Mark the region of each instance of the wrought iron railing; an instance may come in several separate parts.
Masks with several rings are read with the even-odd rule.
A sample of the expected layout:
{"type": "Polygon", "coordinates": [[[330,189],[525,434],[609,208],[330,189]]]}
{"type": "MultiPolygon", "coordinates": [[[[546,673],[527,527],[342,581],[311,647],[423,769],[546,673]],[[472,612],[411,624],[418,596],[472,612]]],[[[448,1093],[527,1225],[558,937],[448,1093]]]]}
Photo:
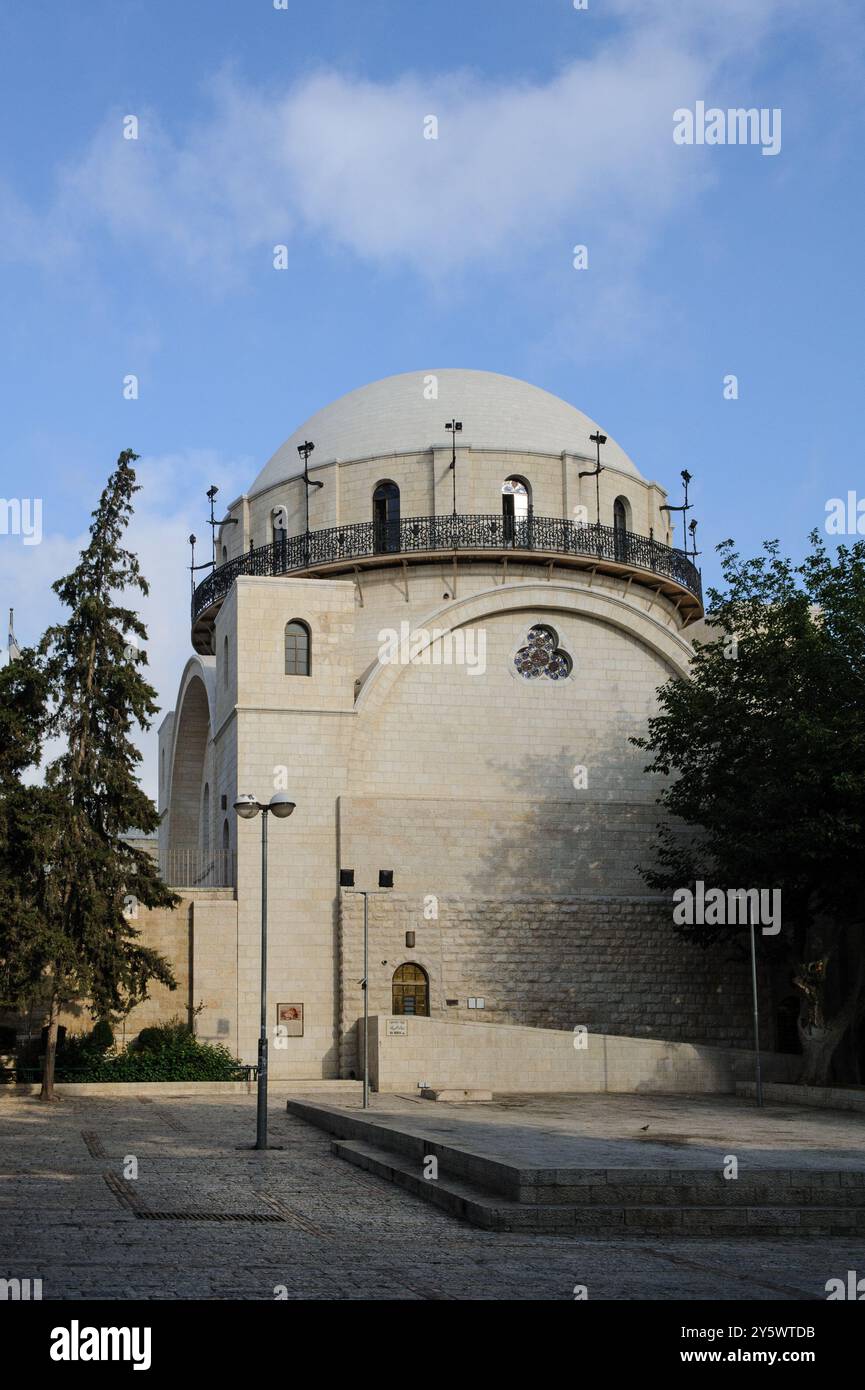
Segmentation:
{"type": "Polygon", "coordinates": [[[614,562],[672,580],[703,600],[699,569],[684,552],[655,540],[619,528],[593,524],[578,525],[564,518],[537,517],[516,518],[499,515],[448,515],[404,519],[399,522],[363,522],[317,530],[291,537],[284,535],[270,544],[249,551],[219,566],[193,591],[192,620],[224,598],[239,575],[278,575],[346,561],[380,556],[482,550],[572,555],[614,562]]]}
{"type": "Polygon", "coordinates": [[[210,851],[194,848],[175,848],[163,851],[160,857],[160,872],[165,883],[174,888],[194,887],[201,888],[234,887],[235,881],[234,852],[227,850],[210,851]]]}

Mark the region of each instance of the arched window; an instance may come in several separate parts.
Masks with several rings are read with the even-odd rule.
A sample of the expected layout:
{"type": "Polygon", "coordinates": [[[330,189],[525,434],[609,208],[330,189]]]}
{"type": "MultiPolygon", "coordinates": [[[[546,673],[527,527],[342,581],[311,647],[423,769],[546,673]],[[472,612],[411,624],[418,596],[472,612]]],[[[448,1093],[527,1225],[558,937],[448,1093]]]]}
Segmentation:
{"type": "Polygon", "coordinates": [[[506,544],[528,544],[527,530],[531,514],[531,491],[526,479],[513,476],[506,479],[502,486],[503,529],[506,544]]]}
{"type": "Polygon", "coordinates": [[[205,854],[208,854],[210,849],[210,799],[209,784],[205,783],[203,792],[202,803],[202,813],[201,838],[202,848],[205,854]]]}
{"type": "Polygon", "coordinates": [[[223,544],[221,553],[222,557],[222,562],[226,564],[228,557],[227,546],[223,544]]]}
{"type": "Polygon", "coordinates": [[[373,497],[374,553],[397,553],[400,548],[400,494],[398,486],[392,480],[384,480],[375,487],[373,497]]]}
{"type": "Polygon", "coordinates": [[[285,674],[292,675],[307,676],[311,675],[311,636],[309,626],[300,620],[292,620],[285,626],[285,674]]]}
{"type": "Polygon", "coordinates": [[[616,558],[624,561],[627,557],[627,534],[630,529],[630,506],[626,498],[620,496],[615,499],[613,507],[613,518],[616,558]]]}
{"type": "Polygon", "coordinates": [[[271,568],[274,574],[284,572],[287,567],[287,540],[288,536],[287,525],[287,512],[285,506],[279,505],[271,510],[272,552],[271,568]]]}
{"type": "Polygon", "coordinates": [[[407,963],[398,967],[394,973],[392,984],[392,1014],[399,1015],[429,1016],[429,984],[427,975],[422,967],[414,963],[407,963]]]}
{"type": "Polygon", "coordinates": [[[229,654],[229,640],[226,634],[223,643],[223,684],[226,689],[229,683],[228,658],[229,654]]]}
{"type": "Polygon", "coordinates": [[[224,852],[230,852],[230,829],[228,820],[226,818],[223,822],[222,833],[222,848],[224,852]]]}

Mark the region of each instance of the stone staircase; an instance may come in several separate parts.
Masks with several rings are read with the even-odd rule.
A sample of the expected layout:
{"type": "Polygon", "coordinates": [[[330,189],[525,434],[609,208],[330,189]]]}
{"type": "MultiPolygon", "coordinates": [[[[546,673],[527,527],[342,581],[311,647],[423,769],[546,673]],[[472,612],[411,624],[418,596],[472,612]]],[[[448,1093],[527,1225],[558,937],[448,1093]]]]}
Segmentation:
{"type": "Polygon", "coordinates": [[[287,1110],[334,1135],[332,1150],[341,1158],[392,1183],[460,1219],[489,1230],[579,1234],[592,1237],[666,1235],[699,1236],[853,1236],[865,1234],[865,1169],[831,1171],[814,1167],[744,1170],[737,1179],[725,1179],[715,1167],[529,1168],[414,1133],[394,1117],[370,1119],[352,1112],[291,1100],[287,1110]],[[430,1157],[437,1159],[437,1177],[427,1177],[430,1157]]]}

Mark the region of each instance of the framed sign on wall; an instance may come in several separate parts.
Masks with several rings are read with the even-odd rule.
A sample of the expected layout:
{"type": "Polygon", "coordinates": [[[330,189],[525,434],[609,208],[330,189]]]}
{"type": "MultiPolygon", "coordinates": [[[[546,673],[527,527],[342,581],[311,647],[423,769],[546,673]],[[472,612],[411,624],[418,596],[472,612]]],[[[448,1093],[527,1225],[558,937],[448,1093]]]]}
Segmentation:
{"type": "Polygon", "coordinates": [[[304,1003],[279,1003],[277,1007],[277,1026],[282,1037],[302,1037],[304,1032],[303,1015],[304,1003]]]}

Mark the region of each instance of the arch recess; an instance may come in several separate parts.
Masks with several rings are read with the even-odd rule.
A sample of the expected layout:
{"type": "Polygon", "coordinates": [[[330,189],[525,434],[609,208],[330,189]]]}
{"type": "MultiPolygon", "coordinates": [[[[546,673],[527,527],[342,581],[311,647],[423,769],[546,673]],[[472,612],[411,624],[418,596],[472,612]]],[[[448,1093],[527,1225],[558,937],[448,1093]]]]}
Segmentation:
{"type": "Polygon", "coordinates": [[[196,850],[202,845],[202,814],[207,753],[213,730],[214,659],[197,657],[190,660],[183,674],[175,715],[169,771],[168,805],[168,848],[196,850]]]}
{"type": "MultiPolygon", "coordinates": [[[[413,623],[413,631],[440,635],[484,619],[526,610],[537,616],[546,613],[588,618],[619,629],[643,644],[682,678],[686,678],[692,653],[691,644],[662,621],[625,598],[575,582],[529,582],[495,587],[443,606],[413,623]]],[[[413,667],[402,663],[393,662],[374,665],[355,705],[356,714],[372,714],[386,703],[394,683],[413,667]]],[[[422,643],[415,649],[419,652],[431,643],[422,643]]]]}

